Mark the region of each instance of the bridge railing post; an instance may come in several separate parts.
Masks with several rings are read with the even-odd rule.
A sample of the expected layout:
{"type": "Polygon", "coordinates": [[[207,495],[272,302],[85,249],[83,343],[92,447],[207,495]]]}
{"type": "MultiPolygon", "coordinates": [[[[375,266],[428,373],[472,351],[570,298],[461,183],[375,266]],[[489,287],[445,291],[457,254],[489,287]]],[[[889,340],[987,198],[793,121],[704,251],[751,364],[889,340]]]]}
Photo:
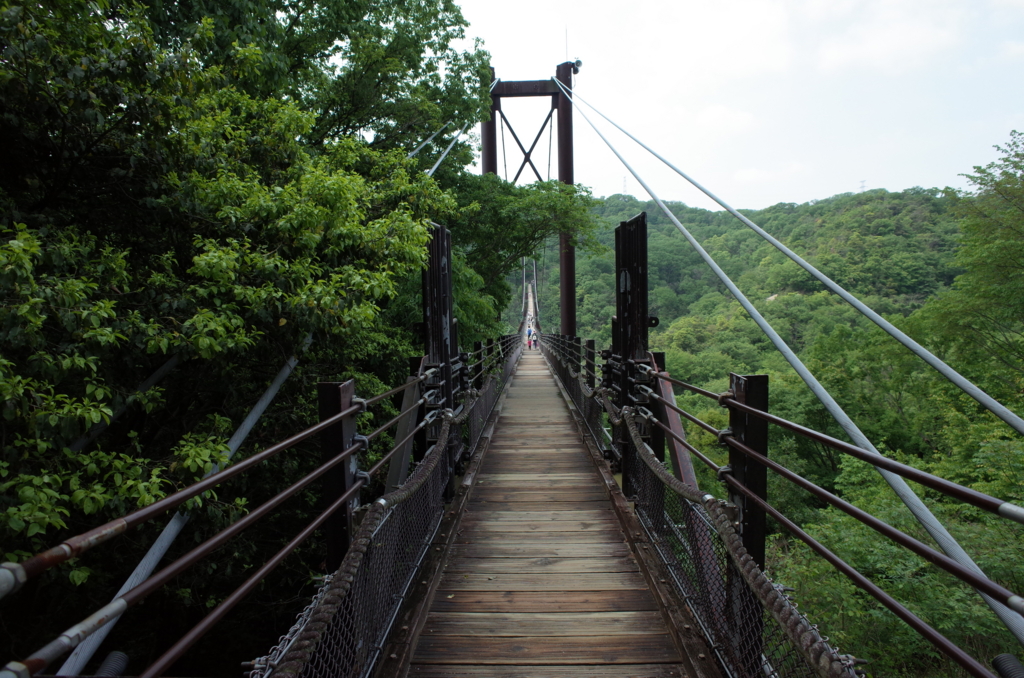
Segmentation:
{"type": "MultiPolygon", "coordinates": [[[[757,674],[761,661],[763,629],[763,614],[759,603],[741,576],[730,567],[726,589],[728,602],[727,607],[734,620],[736,655],[751,676],[757,674]]],[[[730,493],[730,501],[739,508],[738,528],[743,546],[763,571],[765,564],[766,513],[745,495],[735,491],[730,493]]],[[[729,426],[735,438],[763,456],[768,457],[768,422],[735,409],[729,409],[729,426]]],[[[767,500],[767,468],[745,454],[729,447],[729,469],[734,478],[763,500],[767,500]]],[[[768,375],[730,375],[730,389],[736,401],[763,411],[768,411],[768,375]]]]}
{"type": "MultiPolygon", "coordinates": [[[[360,504],[357,492],[345,505],[331,516],[324,525],[327,555],[326,560],[328,572],[332,573],[338,569],[349,547],[354,530],[353,518],[355,510],[360,504]]],[[[322,382],[317,384],[319,419],[324,420],[334,416],[351,406],[355,397],[354,380],[343,382],[322,382]]],[[[356,415],[352,414],[320,433],[322,463],[332,460],[353,445],[356,434],[356,415]]],[[[354,485],[358,468],[358,455],[353,453],[348,460],[336,466],[324,474],[322,497],[322,505],[327,507],[354,485]]]]}
{"type": "Polygon", "coordinates": [[[567,334],[558,334],[558,349],[557,351],[559,359],[557,366],[559,376],[563,384],[566,384],[568,359],[567,350],[567,334]]]}
{"type": "MultiPolygon", "coordinates": [[[[581,371],[582,347],[581,338],[577,336],[571,337],[571,351],[573,371],[582,375],[581,371]]],[[[581,404],[582,394],[578,379],[572,379],[571,391],[574,402],[579,409],[581,404]]]]}
{"type": "Polygon", "coordinates": [[[590,389],[595,389],[596,359],[596,341],[588,338],[585,342],[585,364],[587,368],[586,379],[586,383],[590,389]]]}
{"type": "Polygon", "coordinates": [[[477,340],[473,345],[473,356],[476,363],[473,373],[473,388],[478,389],[482,388],[483,382],[483,377],[486,367],[486,356],[483,350],[483,342],[477,340]]]}
{"type": "MultiPolygon", "coordinates": [[[[390,462],[387,485],[387,492],[395,490],[403,484],[408,475],[410,456],[419,461],[419,457],[414,456],[418,447],[422,450],[424,438],[422,430],[400,446],[390,462]]],[[[425,416],[425,406],[421,405],[414,416],[407,417],[398,423],[395,434],[395,440],[405,440],[422,421],[425,416]]],[[[414,406],[425,390],[421,383],[405,390],[403,394],[399,411],[403,412],[414,406]]],[[[410,375],[407,379],[407,383],[418,379],[423,361],[422,355],[410,359],[410,375]]]]}
{"type": "MultiPolygon", "coordinates": [[[[740,508],[740,533],[744,547],[760,567],[764,568],[766,517],[765,512],[742,494],[735,491],[729,499],[740,508]]],[[[758,453],[768,457],[768,422],[764,420],[734,409],[729,410],[729,426],[734,436],[758,453]]],[[[762,499],[767,500],[767,468],[738,450],[729,447],[729,464],[733,477],[762,499]]],[[[742,375],[730,374],[730,390],[737,401],[762,411],[768,411],[768,375],[742,375]]]]}

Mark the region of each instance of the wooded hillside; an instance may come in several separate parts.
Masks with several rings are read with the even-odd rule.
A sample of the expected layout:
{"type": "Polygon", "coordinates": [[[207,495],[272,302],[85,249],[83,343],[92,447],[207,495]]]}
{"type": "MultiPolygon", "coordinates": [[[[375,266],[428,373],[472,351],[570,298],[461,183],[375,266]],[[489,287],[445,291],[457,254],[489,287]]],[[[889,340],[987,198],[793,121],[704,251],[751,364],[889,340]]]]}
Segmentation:
{"type": "MultiPolygon", "coordinates": [[[[154,501],[225,464],[228,439],[286,360],[296,354],[300,364],[238,453],[237,460],[316,423],[315,382],[354,379],[358,395],[370,397],[405,381],[409,357],[422,354],[420,282],[432,220],[453,230],[456,311],[465,344],[501,333],[497,310],[508,301],[507,272],[558,224],[575,223],[583,237],[592,224],[586,190],[550,184],[519,188],[464,172],[473,154],[469,138],[460,140],[434,179],[426,175],[457,130],[488,115],[489,55],[478,45],[458,50],[466,23],[454,2],[260,0],[163,2],[44,0],[32,3],[0,2],[0,397],[0,557],[16,561],[154,501]],[[413,158],[406,155],[446,123],[445,131],[413,158]],[[136,389],[165,366],[170,370],[144,393],[136,389]]],[[[291,538],[320,510],[316,486],[134,609],[107,642],[132,656],[132,668],[145,666],[291,538]]],[[[32,651],[110,600],[163,526],[157,522],[35,579],[4,605],[0,650],[4,662],[32,651]]],[[[264,583],[263,587],[172,671],[177,675],[236,675],[239,661],[265,654],[315,590],[314,577],[324,574],[323,539],[314,536],[264,583]]],[[[314,438],[240,479],[186,505],[192,520],[168,556],[174,559],[319,465],[319,446],[314,438]]],[[[359,417],[369,431],[396,413],[388,400],[359,417]]],[[[390,446],[385,434],[360,459],[364,469],[390,446]]]]}
{"type": "MultiPolygon", "coordinates": [[[[1021,248],[1024,223],[1024,138],[1014,133],[999,162],[971,174],[975,192],[911,189],[898,193],[876,190],[802,204],[783,204],[743,213],[1016,412],[1024,411],[1022,392],[1021,248]]],[[[670,209],[704,246],[884,454],[1012,502],[1024,498],[1024,448],[1017,435],[733,217],[670,202],[670,209]]],[[[596,237],[605,247],[582,256],[577,266],[579,333],[608,345],[613,308],[613,228],[620,222],[646,210],[649,222],[650,310],[661,322],[651,333],[651,350],[665,351],[668,370],[675,377],[718,393],[728,388],[728,372],[770,375],[771,412],[845,440],[844,433],[654,203],[619,195],[603,199],[596,208],[603,224],[596,237]]],[[[975,592],[769,472],[769,501],[822,542],[960,645],[985,658],[1018,646],[975,592]]],[[[800,606],[844,650],[871,659],[870,675],[961,675],[908,628],[814,554],[774,526],[769,572],[795,591],[800,606]]],[[[926,543],[932,542],[871,467],[773,428],[769,452],[774,459],[926,543]]],[[[990,577],[1012,589],[1024,584],[1022,528],[925,491],[930,505],[990,577]]],[[[553,242],[538,256],[542,317],[546,328],[558,328],[557,257],[553,242]]],[[[679,404],[719,428],[727,426],[726,411],[695,395],[678,395],[679,404]]],[[[727,457],[710,436],[688,426],[689,438],[721,464],[727,457]]],[[[702,489],[722,495],[721,483],[699,467],[702,489]]]]}

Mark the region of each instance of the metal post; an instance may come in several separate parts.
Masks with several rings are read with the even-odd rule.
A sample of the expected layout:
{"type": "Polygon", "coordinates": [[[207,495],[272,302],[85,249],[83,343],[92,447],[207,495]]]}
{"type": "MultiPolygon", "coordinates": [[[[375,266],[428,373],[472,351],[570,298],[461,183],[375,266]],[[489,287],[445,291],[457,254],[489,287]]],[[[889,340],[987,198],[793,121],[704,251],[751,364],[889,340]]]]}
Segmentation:
{"type": "MultiPolygon", "coordinates": [[[[660,461],[664,462],[665,458],[665,441],[666,437],[664,431],[660,428],[656,426],[649,427],[650,435],[650,439],[649,444],[656,458],[660,461]]],[[[650,355],[654,362],[658,371],[665,371],[665,352],[652,352],[650,355]]],[[[666,420],[662,412],[665,408],[655,401],[651,403],[647,406],[657,417],[661,422],[666,420]]],[[[649,386],[655,386],[653,383],[649,386]]]]}
{"type": "MultiPolygon", "coordinates": [[[[760,604],[738,574],[730,567],[727,576],[727,609],[732,617],[736,655],[749,675],[757,675],[761,664],[763,629],[763,615],[760,604]]],[[[731,502],[739,507],[739,530],[742,542],[747,551],[760,568],[764,569],[766,514],[744,495],[731,493],[731,502]]],[[[741,452],[730,448],[729,465],[732,475],[760,498],[767,500],[767,468],[741,452]]],[[[764,420],[730,409],[730,427],[734,436],[760,454],[768,456],[768,424],[764,420]]],[[[730,373],[730,389],[737,401],[763,411],[768,411],[768,375],[741,376],[730,373]]]]}
{"type": "Polygon", "coordinates": [[[588,338],[585,342],[585,361],[584,363],[587,367],[588,371],[585,376],[588,387],[592,390],[595,388],[596,362],[596,341],[588,338]]]}
{"type": "Polygon", "coordinates": [[[535,326],[537,331],[541,331],[540,313],[541,314],[539,302],[539,284],[537,275],[536,260],[532,259],[533,273],[533,281],[531,289],[534,303],[533,313],[535,326]]]}
{"type": "Polygon", "coordinates": [[[483,350],[483,342],[477,340],[473,345],[473,355],[477,364],[473,376],[473,388],[477,389],[481,389],[483,385],[483,376],[485,365],[485,360],[486,356],[483,350]]]}
{"type": "MultiPolygon", "coordinates": [[[[423,459],[428,448],[427,441],[427,429],[421,428],[417,434],[413,437],[413,442],[412,451],[413,459],[417,464],[423,459]]],[[[421,376],[426,367],[428,360],[427,356],[415,356],[409,358],[410,373],[417,377],[421,376]]],[[[420,406],[414,422],[418,425],[425,419],[429,407],[425,404],[420,406]]],[[[425,394],[429,388],[426,384],[421,384],[420,390],[425,394]]]]}
{"type": "MultiPolygon", "coordinates": [[[[349,547],[351,537],[354,532],[353,515],[359,504],[359,498],[357,494],[326,521],[324,527],[327,543],[326,568],[330,574],[338,569],[349,547]]],[[[321,421],[336,415],[351,406],[355,393],[353,379],[345,382],[322,382],[317,384],[319,417],[321,421]]],[[[352,454],[347,462],[338,465],[324,474],[322,498],[322,504],[326,507],[351,488],[355,482],[355,475],[358,468],[358,454],[352,454]]],[[[322,462],[326,462],[336,457],[353,444],[356,433],[355,416],[349,416],[320,433],[322,462]]]]}
{"type": "MultiPolygon", "coordinates": [[[[427,386],[436,388],[439,392],[437,400],[430,405],[431,409],[455,408],[455,387],[452,366],[454,352],[458,349],[453,344],[455,329],[452,314],[452,290],[450,234],[444,226],[435,224],[428,248],[428,262],[423,274],[423,308],[425,349],[428,367],[438,367],[438,373],[428,381],[427,386]]],[[[450,448],[436,451],[446,456],[451,481],[446,485],[445,494],[446,501],[453,497],[454,460],[450,448]]],[[[438,438],[441,426],[440,421],[428,426],[427,443],[432,445],[438,438]]],[[[449,436],[449,440],[456,434],[453,429],[449,436]]]]}
{"type": "MultiPolygon", "coordinates": [[[[572,335],[577,334],[576,316],[575,251],[568,234],[561,233],[559,238],[560,287],[560,307],[561,333],[572,335]]],[[[558,112],[557,132],[558,142],[558,176],[559,182],[574,185],[572,103],[564,93],[560,92],[553,102],[558,112]]],[[[571,91],[572,85],[572,75],[577,66],[571,62],[565,62],[556,66],[556,79],[571,91]]]]}
{"type": "MultiPolygon", "coordinates": [[[[483,173],[497,174],[496,123],[500,106],[500,96],[491,96],[490,119],[481,122],[481,139],[482,143],[481,162],[483,173]]],[[[494,69],[491,68],[492,83],[494,80],[494,69]]]]}
{"type": "MultiPolygon", "coordinates": [[[[574,336],[570,338],[571,343],[573,370],[581,375],[582,366],[581,363],[583,354],[581,337],[574,336]]],[[[582,395],[578,380],[574,379],[572,386],[572,392],[577,403],[580,402],[582,395]]]]}
{"type": "MultiPolygon", "coordinates": [[[[659,482],[648,489],[647,496],[646,514],[656,534],[664,534],[668,528],[666,521],[665,500],[666,487],[663,483],[659,482]]],[[[646,429],[649,436],[647,442],[657,460],[665,462],[666,435],[662,429],[655,425],[649,424],[646,429]]],[[[652,399],[646,406],[662,422],[666,421],[664,414],[666,408],[657,401],[652,399]]],[[[658,371],[663,371],[665,367],[665,354],[661,352],[652,352],[648,354],[658,371]]],[[[657,381],[648,384],[649,387],[657,387],[657,381]]]]}
{"type": "Polygon", "coordinates": [[[624,363],[628,360],[647,361],[648,330],[651,322],[648,312],[647,285],[647,236],[646,213],[642,212],[635,217],[620,224],[615,230],[616,256],[616,316],[618,320],[615,326],[618,337],[612,339],[616,348],[613,352],[621,356],[624,363]]]}
{"type": "MultiPolygon", "coordinates": [[[[760,568],[764,569],[766,517],[764,511],[746,499],[745,495],[737,493],[730,498],[740,509],[740,531],[743,545],[760,568]]],[[[760,454],[768,457],[768,423],[762,419],[734,410],[730,410],[729,424],[734,436],[760,454]]],[[[767,500],[767,468],[741,452],[730,448],[729,463],[733,477],[761,498],[767,500]]],[[[763,411],[768,411],[768,375],[755,375],[741,376],[730,373],[730,389],[737,401],[763,411]]]]}
{"type": "MultiPolygon", "coordinates": [[[[647,236],[646,213],[642,212],[635,217],[622,223],[615,229],[616,319],[613,323],[613,355],[619,363],[619,373],[615,381],[619,389],[615,399],[619,407],[633,406],[634,390],[629,380],[639,372],[629,361],[647,362],[648,329],[650,324],[647,294],[647,236]]],[[[630,437],[624,424],[617,428],[615,439],[622,457],[623,487],[628,496],[633,492],[629,470],[632,447],[630,437]]]]}
{"type": "MultiPolygon", "coordinates": [[[[408,474],[410,456],[415,441],[411,438],[403,443],[390,462],[387,485],[387,492],[395,490],[404,483],[408,474]]],[[[417,415],[407,416],[396,426],[395,440],[405,440],[419,423],[420,419],[417,415]]],[[[403,412],[412,407],[416,401],[420,399],[422,384],[417,384],[403,391],[399,412],[403,412]]],[[[416,374],[407,378],[407,383],[417,380],[416,374]]]]}

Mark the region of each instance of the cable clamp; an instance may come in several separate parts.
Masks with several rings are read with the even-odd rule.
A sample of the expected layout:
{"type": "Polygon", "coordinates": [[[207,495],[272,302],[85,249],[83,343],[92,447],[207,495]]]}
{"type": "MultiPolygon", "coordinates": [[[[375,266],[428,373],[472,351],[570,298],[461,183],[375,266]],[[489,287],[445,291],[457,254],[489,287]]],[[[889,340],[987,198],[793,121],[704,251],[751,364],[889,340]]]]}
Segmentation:
{"type": "Polygon", "coordinates": [[[635,408],[635,417],[637,421],[645,426],[649,426],[652,420],[656,419],[655,415],[648,409],[644,407],[635,408]]]}
{"type": "Polygon", "coordinates": [[[718,404],[722,407],[726,408],[729,406],[723,401],[727,399],[731,399],[735,397],[735,393],[731,390],[718,394],[717,399],[718,404]]]}
{"type": "Polygon", "coordinates": [[[364,470],[357,470],[354,475],[355,480],[362,481],[364,486],[369,486],[372,480],[372,479],[368,472],[364,470]]]}
{"type": "Polygon", "coordinates": [[[740,508],[737,504],[730,502],[723,502],[721,506],[729,521],[737,531],[740,531],[740,508]]]}
{"type": "Polygon", "coordinates": [[[732,475],[733,471],[730,465],[723,465],[717,470],[716,474],[717,480],[724,482],[724,475],[732,475]]]}
{"type": "Polygon", "coordinates": [[[367,402],[365,399],[357,397],[353,397],[351,401],[353,405],[360,406],[359,414],[367,411],[367,402]]]}
{"type": "Polygon", "coordinates": [[[366,436],[357,434],[353,436],[352,440],[354,444],[359,444],[362,448],[364,452],[367,452],[369,447],[369,440],[366,436]]]}
{"type": "Polygon", "coordinates": [[[728,444],[725,440],[725,436],[733,437],[733,432],[730,426],[717,432],[717,437],[718,443],[722,446],[727,446],[728,444]]]}
{"type": "Polygon", "coordinates": [[[16,591],[28,580],[27,574],[21,564],[7,562],[0,565],[0,599],[16,591]]]}

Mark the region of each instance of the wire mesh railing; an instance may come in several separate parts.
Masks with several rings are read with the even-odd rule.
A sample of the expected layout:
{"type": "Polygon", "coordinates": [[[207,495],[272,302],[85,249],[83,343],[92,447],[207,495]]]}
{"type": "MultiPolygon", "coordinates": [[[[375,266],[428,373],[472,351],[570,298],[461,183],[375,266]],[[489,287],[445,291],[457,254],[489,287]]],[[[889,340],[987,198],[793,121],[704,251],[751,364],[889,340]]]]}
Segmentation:
{"type": "MultiPolygon", "coordinates": [[[[627,360],[606,350],[600,370],[606,379],[592,387],[578,357],[579,338],[547,334],[542,337],[542,349],[580,413],[600,402],[603,418],[612,426],[613,458],[621,458],[624,494],[635,503],[636,512],[680,596],[686,600],[725,672],[735,678],[759,676],[853,676],[856,659],[838,653],[796,609],[781,585],[769,581],[753,554],[763,553],[764,533],[750,529],[752,513],[767,514],[914,629],[970,675],[991,678],[992,672],[818,542],[770,505],[763,490],[755,491],[752,472],[743,478],[740,457],[764,471],[769,469],[1000,602],[1018,611],[1024,600],[1011,591],[855,507],[768,458],[765,450],[759,450],[748,427],[756,421],[777,426],[858,458],[868,454],[854,446],[780,418],[744,401],[735,375],[732,390],[719,395],[670,378],[648,353],[649,360],[627,360]],[[667,464],[658,438],[669,439],[708,466],[729,489],[733,502],[723,502],[680,480],[674,459],[667,464]],[[683,410],[656,385],[661,381],[715,400],[730,411],[730,428],[719,429],[683,410]],[[735,455],[727,466],[717,465],[670,425],[670,417],[682,417],[712,434],[735,455]]],[[[891,460],[885,460],[887,470],[1005,518],[1019,520],[1019,507],[891,460]]]]}
{"type": "Polygon", "coordinates": [[[379,498],[368,510],[339,569],[324,584],[293,626],[266,656],[256,660],[249,678],[338,676],[351,677],[370,675],[383,648],[387,645],[392,627],[441,522],[445,507],[444,492],[454,471],[444,454],[455,426],[468,424],[469,450],[475,449],[484,431],[484,426],[523,349],[518,335],[504,336],[486,352],[497,367],[494,372],[475,376],[483,381],[482,388],[474,389],[473,402],[457,416],[452,413],[445,416],[437,442],[402,487],[379,498]]]}
{"type": "MultiPolygon", "coordinates": [[[[141,509],[70,539],[20,563],[4,563],[3,594],[10,594],[35,577],[69,559],[80,557],[131,529],[148,522],[314,436],[329,438],[339,430],[348,432],[334,454],[327,456],[320,466],[135,587],[122,594],[22,661],[8,662],[2,674],[23,677],[39,674],[58,658],[267,515],[312,484],[344,468],[351,478],[342,491],[326,498],[324,511],[141,674],[150,678],[161,675],[246,596],[307,538],[339,515],[351,522],[359,507],[360,491],[371,483],[375,475],[390,464],[409,462],[398,454],[407,449],[410,440],[435,424],[441,428],[441,436],[403,486],[374,502],[358,532],[351,532],[349,554],[362,550],[368,558],[360,571],[367,571],[366,605],[376,610],[380,590],[391,590],[408,579],[408,568],[422,556],[412,557],[419,541],[402,541],[410,533],[425,533],[437,525],[444,487],[457,462],[446,453],[454,449],[465,455],[474,449],[521,347],[515,334],[491,342],[479,353],[484,357],[471,368],[461,359],[453,372],[453,401],[438,400],[439,389],[423,385],[435,379],[439,369],[425,369],[402,386],[363,400],[355,397],[352,381],[341,385],[351,396],[320,422],[240,462],[141,509]],[[398,415],[364,435],[357,434],[356,417],[378,403],[411,390],[418,395],[398,415]],[[388,431],[412,420],[402,436],[394,435],[394,444],[367,470],[359,471],[356,463],[359,453],[388,431]],[[448,445],[450,438],[461,435],[462,424],[467,423],[465,444],[448,445]],[[370,542],[386,544],[386,548],[367,548],[370,542]],[[397,505],[404,506],[399,517],[392,518],[397,505]],[[444,467],[445,473],[435,472],[435,467],[444,467]],[[440,490],[436,485],[445,476],[440,490]]],[[[381,615],[364,615],[361,630],[381,628],[381,615]]],[[[341,585],[347,575],[335,573],[324,587],[341,585]]],[[[402,599],[390,597],[387,615],[395,612],[402,599]]],[[[371,644],[376,635],[365,636],[371,644]]]]}
{"type": "MultiPolygon", "coordinates": [[[[728,506],[675,478],[647,445],[639,446],[628,437],[606,435],[599,422],[601,438],[591,435],[598,445],[611,438],[618,443],[606,456],[621,464],[625,495],[635,503],[637,515],[678,596],[685,600],[725,674],[733,678],[793,677],[824,676],[831,678],[853,678],[855,658],[838,654],[796,608],[781,586],[770,581],[748,554],[736,533],[728,506]]],[[[596,422],[606,418],[619,433],[629,433],[625,416],[632,418],[631,411],[613,405],[608,380],[592,389],[586,382],[589,375],[580,368],[575,347],[581,343],[578,338],[544,334],[541,347],[558,378],[581,414],[587,410],[596,422]]],[[[607,360],[599,369],[609,376],[614,362],[607,360]]]]}

